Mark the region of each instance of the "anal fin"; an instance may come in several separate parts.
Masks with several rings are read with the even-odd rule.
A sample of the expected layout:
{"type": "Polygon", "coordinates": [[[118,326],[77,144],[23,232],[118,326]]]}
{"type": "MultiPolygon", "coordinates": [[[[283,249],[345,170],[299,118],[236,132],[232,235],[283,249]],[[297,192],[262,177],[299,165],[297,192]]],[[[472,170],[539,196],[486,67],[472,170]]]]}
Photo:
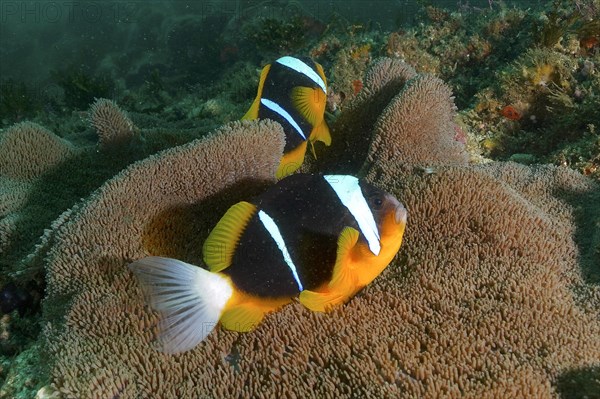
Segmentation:
{"type": "Polygon", "coordinates": [[[220,320],[223,327],[229,330],[241,332],[247,332],[253,330],[262,320],[266,312],[261,308],[252,304],[243,304],[231,308],[224,312],[220,320]]]}
{"type": "MultiPolygon", "coordinates": [[[[241,332],[247,332],[253,330],[263,319],[266,314],[277,309],[283,305],[290,302],[291,298],[271,299],[265,299],[253,297],[245,294],[241,294],[242,298],[235,300],[236,304],[227,307],[220,319],[221,324],[226,329],[241,332]]],[[[233,295],[241,296],[239,292],[233,295]]]]}
{"type": "Polygon", "coordinates": [[[253,102],[250,107],[246,113],[241,119],[242,120],[254,120],[258,118],[258,115],[260,103],[260,98],[257,97],[253,102]]]}

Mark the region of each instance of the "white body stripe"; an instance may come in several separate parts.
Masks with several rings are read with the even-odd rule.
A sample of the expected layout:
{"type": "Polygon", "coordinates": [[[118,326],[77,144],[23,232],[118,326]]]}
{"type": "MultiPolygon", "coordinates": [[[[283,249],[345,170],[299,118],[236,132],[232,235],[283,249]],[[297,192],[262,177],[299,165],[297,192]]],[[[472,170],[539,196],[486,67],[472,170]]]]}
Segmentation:
{"type": "Polygon", "coordinates": [[[290,68],[306,76],[310,79],[322,89],[325,94],[327,93],[326,87],[324,82],[320,75],[315,72],[312,68],[302,61],[294,57],[288,56],[284,56],[275,61],[280,64],[290,68]]]}
{"type": "Polygon", "coordinates": [[[367,240],[370,249],[373,254],[378,255],[381,249],[380,241],[380,237],[377,226],[372,213],[363,195],[357,177],[346,175],[325,175],[324,178],[334,190],[342,203],[350,212],[355,218],[362,233],[367,240]]]}
{"type": "Polygon", "coordinates": [[[283,238],[278,227],[272,218],[262,210],[259,210],[258,214],[259,218],[275,242],[277,246],[281,252],[283,256],[284,260],[292,272],[293,276],[297,283],[299,291],[303,291],[303,286],[298,275],[296,267],[292,260],[285,243],[283,238]]]}
{"type": "Polygon", "coordinates": [[[300,127],[297,123],[288,112],[276,103],[269,99],[261,98],[261,104],[262,104],[272,111],[278,114],[288,121],[292,126],[300,135],[306,141],[306,136],[300,127]]]}

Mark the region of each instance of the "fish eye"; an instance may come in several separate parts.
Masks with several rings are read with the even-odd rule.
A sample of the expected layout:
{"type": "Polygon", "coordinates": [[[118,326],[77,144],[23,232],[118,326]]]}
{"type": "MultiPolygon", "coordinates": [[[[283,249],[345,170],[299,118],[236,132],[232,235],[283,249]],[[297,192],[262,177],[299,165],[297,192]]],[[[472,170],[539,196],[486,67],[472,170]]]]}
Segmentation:
{"type": "Polygon", "coordinates": [[[378,196],[375,196],[370,199],[375,210],[380,210],[383,205],[383,200],[382,198],[378,196]]]}

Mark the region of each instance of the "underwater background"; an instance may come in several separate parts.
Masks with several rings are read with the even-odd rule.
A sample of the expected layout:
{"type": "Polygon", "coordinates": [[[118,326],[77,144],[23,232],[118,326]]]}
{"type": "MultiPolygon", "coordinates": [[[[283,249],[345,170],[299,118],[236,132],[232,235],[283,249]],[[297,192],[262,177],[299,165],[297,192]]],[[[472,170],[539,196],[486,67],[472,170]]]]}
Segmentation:
{"type": "Polygon", "coordinates": [[[600,392],[600,71],[600,0],[507,1],[85,1],[1,1],[0,6],[0,398],[167,397],[367,397],[442,396],[599,398],[600,392]],[[272,317],[253,334],[215,331],[205,346],[175,359],[151,349],[156,317],[146,310],[124,265],[144,255],[166,255],[197,263],[204,237],[230,204],[256,194],[272,183],[282,140],[277,127],[268,123],[238,123],[255,97],[261,67],[284,55],[308,56],[323,66],[328,82],[326,119],[332,131],[332,148],[317,147],[318,159],[308,161],[301,171],[351,173],[393,192],[409,209],[408,234],[399,255],[385,273],[342,309],[323,315],[309,314],[294,304],[272,317]]]}

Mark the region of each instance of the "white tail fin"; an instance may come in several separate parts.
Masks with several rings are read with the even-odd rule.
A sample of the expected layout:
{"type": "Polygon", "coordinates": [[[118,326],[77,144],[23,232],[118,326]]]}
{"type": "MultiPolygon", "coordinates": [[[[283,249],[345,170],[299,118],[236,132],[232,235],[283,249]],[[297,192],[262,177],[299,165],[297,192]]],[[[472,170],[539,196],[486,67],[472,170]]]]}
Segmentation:
{"type": "Polygon", "coordinates": [[[175,259],[159,257],[148,257],[131,263],[129,267],[136,276],[150,306],[161,314],[160,333],[158,340],[163,352],[173,354],[190,350],[203,340],[212,330],[219,320],[226,304],[232,295],[233,288],[230,282],[223,276],[175,259]]]}

